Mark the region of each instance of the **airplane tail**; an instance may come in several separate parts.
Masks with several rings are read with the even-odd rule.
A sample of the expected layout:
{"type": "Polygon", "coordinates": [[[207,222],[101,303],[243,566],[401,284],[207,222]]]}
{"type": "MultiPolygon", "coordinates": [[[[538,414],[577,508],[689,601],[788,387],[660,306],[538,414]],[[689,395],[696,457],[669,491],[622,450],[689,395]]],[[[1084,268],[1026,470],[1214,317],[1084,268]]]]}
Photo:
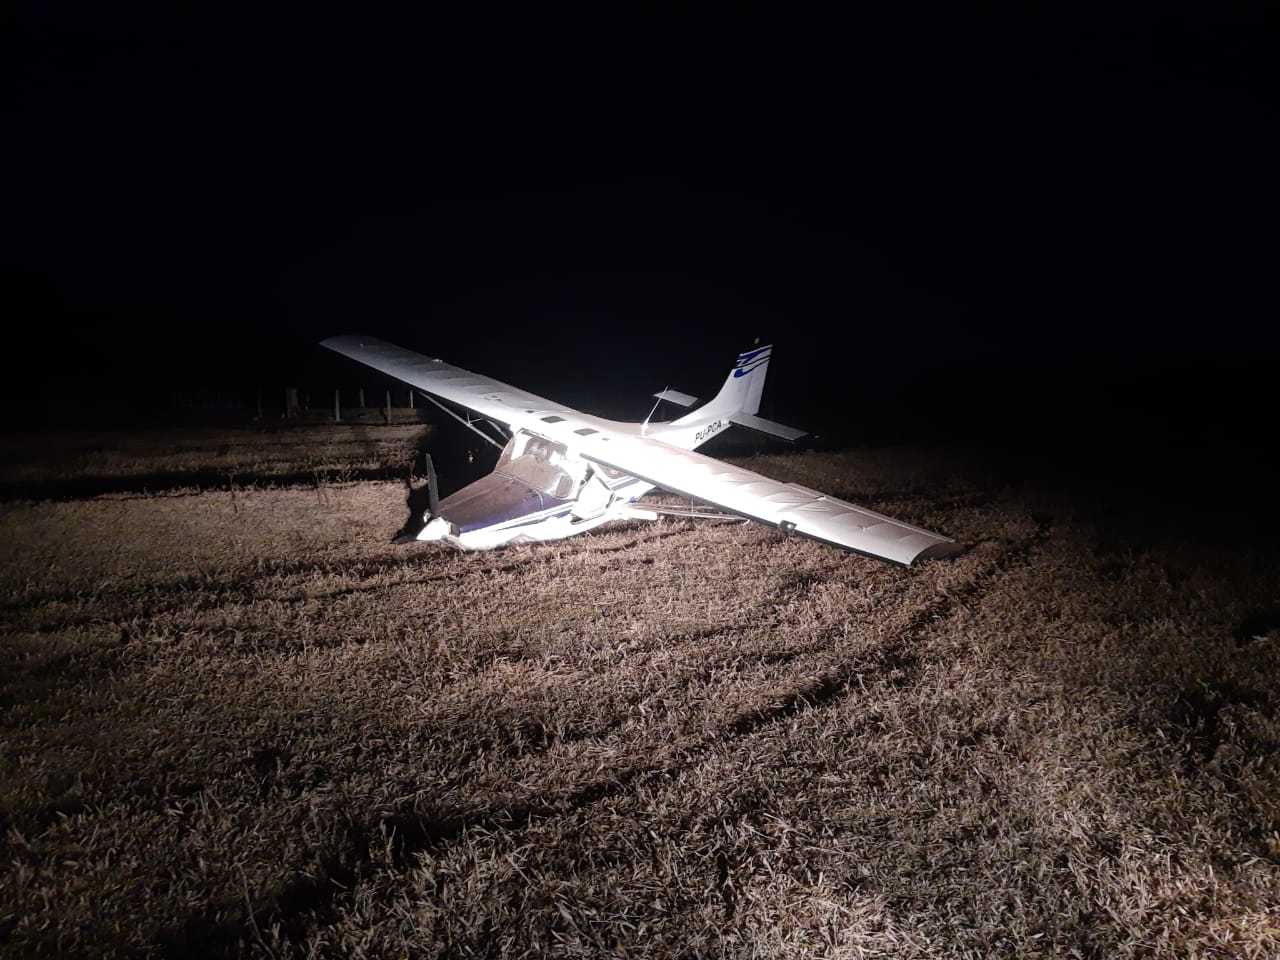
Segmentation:
{"type": "Polygon", "coordinates": [[[739,355],[736,363],[716,396],[697,410],[675,421],[674,425],[717,416],[726,417],[739,412],[753,415],[758,412],[772,346],[756,347],[739,355]]]}
{"type": "Polygon", "coordinates": [[[768,345],[754,348],[739,355],[737,361],[717,395],[705,405],[674,421],[671,426],[685,426],[716,419],[721,419],[765,433],[791,440],[804,436],[805,432],[757,417],[772,347],[768,345]]]}

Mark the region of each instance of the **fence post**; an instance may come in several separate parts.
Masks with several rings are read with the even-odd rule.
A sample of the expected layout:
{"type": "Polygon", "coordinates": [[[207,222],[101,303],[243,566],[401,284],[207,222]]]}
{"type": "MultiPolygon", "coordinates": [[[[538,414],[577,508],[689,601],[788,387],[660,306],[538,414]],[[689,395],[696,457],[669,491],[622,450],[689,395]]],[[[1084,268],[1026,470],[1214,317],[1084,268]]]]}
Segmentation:
{"type": "Polygon", "coordinates": [[[413,409],[415,405],[414,402],[414,392],[411,388],[408,392],[408,408],[413,409]]]}
{"type": "Polygon", "coordinates": [[[385,394],[385,423],[389,426],[391,423],[392,418],[391,397],[391,391],[388,389],[385,394]]]}
{"type": "Polygon", "coordinates": [[[364,388],[362,387],[358,389],[358,403],[357,405],[359,409],[364,409],[365,405],[365,395],[364,388]]]}
{"type": "Polygon", "coordinates": [[[340,388],[335,388],[334,393],[334,422],[341,422],[342,420],[340,410],[340,388]]]}

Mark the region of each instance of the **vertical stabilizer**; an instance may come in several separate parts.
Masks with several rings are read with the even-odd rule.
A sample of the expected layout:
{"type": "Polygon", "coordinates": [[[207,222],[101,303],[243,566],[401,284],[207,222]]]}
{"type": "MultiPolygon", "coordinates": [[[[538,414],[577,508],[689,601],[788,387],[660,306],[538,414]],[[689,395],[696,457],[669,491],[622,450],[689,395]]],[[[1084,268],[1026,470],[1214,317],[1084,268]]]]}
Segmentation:
{"type": "Polygon", "coordinates": [[[675,421],[672,425],[681,425],[714,417],[731,417],[736,414],[754,415],[758,412],[772,348],[772,345],[754,348],[739,355],[735,364],[717,395],[709,402],[691,413],[675,421]]]}

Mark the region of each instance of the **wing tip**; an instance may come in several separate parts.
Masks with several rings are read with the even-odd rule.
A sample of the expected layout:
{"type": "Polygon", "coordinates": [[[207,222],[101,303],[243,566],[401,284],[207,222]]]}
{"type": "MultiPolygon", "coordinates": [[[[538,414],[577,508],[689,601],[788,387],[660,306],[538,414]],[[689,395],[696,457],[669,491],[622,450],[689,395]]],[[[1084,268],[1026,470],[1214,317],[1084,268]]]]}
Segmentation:
{"type": "Polygon", "coordinates": [[[328,337],[320,341],[320,345],[334,350],[339,345],[361,344],[372,340],[372,338],[357,334],[341,334],[328,337]]]}
{"type": "Polygon", "coordinates": [[[953,540],[946,540],[929,545],[911,558],[908,565],[914,565],[919,562],[951,557],[963,552],[965,548],[964,545],[953,540]]]}

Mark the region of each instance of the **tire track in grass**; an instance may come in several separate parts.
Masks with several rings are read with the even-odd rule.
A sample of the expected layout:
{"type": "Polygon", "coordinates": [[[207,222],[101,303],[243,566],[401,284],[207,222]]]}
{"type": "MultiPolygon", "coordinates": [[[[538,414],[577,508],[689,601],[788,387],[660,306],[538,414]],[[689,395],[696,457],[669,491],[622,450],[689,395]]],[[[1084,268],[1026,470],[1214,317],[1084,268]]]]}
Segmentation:
{"type": "MultiPolygon", "coordinates": [[[[527,686],[510,686],[510,677],[503,677],[503,715],[524,719],[510,724],[511,740],[486,739],[477,745],[478,756],[509,747],[528,759],[547,753],[552,747],[585,742],[600,743],[620,729],[636,725],[638,716],[644,718],[636,734],[651,734],[656,725],[684,713],[674,706],[699,696],[699,687],[712,681],[732,681],[762,670],[779,669],[830,648],[830,638],[820,631],[780,649],[775,634],[795,618],[794,610],[807,604],[810,585],[834,581],[833,575],[848,569],[848,556],[827,550],[828,558],[796,579],[765,575],[754,587],[762,596],[733,620],[698,629],[684,628],[620,644],[604,641],[580,663],[580,671],[625,680],[623,693],[616,697],[597,684],[584,697],[577,681],[569,676],[551,699],[557,704],[555,714],[531,721],[550,696],[541,678],[531,677],[527,686]]],[[[536,649],[533,654],[495,657],[486,652],[469,679],[474,683],[510,661],[538,660],[544,652],[536,649]]],[[[911,579],[895,579],[883,585],[887,603],[895,604],[910,589],[911,579]]],[[[466,719],[453,735],[466,740],[471,726],[466,719]]],[[[593,574],[608,575],[617,565],[611,564],[594,569],[593,574]]]]}
{"type": "MultiPolygon", "coordinates": [[[[272,580],[303,581],[316,575],[354,575],[369,580],[388,570],[405,567],[408,573],[421,570],[421,562],[444,560],[448,568],[438,573],[399,581],[406,584],[428,584],[468,576],[476,571],[465,563],[471,554],[444,548],[431,551],[341,562],[330,559],[315,561],[265,561],[252,571],[220,579],[204,574],[191,574],[166,582],[152,582],[129,588],[103,588],[42,593],[35,591],[18,600],[0,602],[0,616],[11,621],[6,627],[34,633],[51,633],[95,623],[107,619],[101,611],[51,623],[24,627],[21,622],[47,607],[91,602],[114,603],[127,607],[138,605],[140,597],[160,595],[160,599],[149,606],[140,605],[129,621],[150,619],[172,612],[220,608],[232,604],[246,604],[269,598],[294,602],[375,591],[395,584],[378,583],[292,597],[280,597],[258,591],[263,582],[272,580]],[[168,600],[170,594],[186,594],[168,600]]],[[[497,565],[485,567],[487,574],[500,574],[554,559],[555,542],[514,548],[527,551],[516,561],[509,560],[513,550],[478,553],[478,557],[499,559],[497,565]]],[[[688,534],[694,528],[683,526],[633,538],[612,546],[587,545],[582,552],[590,554],[620,553],[648,543],[688,534]]],[[[597,536],[621,531],[600,531],[597,536]]]]}
{"type": "MultiPolygon", "coordinates": [[[[218,613],[263,603],[301,604],[410,587],[438,585],[511,574],[532,573],[557,558],[542,545],[533,545],[513,560],[510,552],[483,554],[484,562],[472,566],[463,552],[438,551],[424,557],[429,560],[444,560],[444,567],[422,575],[422,565],[407,556],[355,561],[355,575],[368,581],[388,571],[404,574],[399,578],[318,591],[306,591],[303,581],[316,574],[347,575],[334,561],[270,563],[256,573],[212,583],[206,576],[194,575],[163,585],[160,600],[128,614],[97,609],[57,622],[33,625],[11,622],[2,626],[5,633],[47,636],[88,628],[103,634],[98,642],[78,644],[73,650],[51,657],[35,657],[8,666],[4,686],[25,690],[30,683],[55,677],[64,682],[76,675],[83,678],[108,672],[124,665],[131,640],[168,617],[218,613]],[[263,580],[285,579],[276,590],[260,590],[263,580]]],[[[123,607],[137,601],[137,594],[157,595],[157,588],[149,586],[133,592],[118,589],[68,592],[43,598],[33,606],[14,603],[0,605],[0,611],[34,614],[42,607],[110,598],[123,607]]],[[[689,529],[668,529],[613,545],[589,547],[586,553],[600,555],[623,553],[642,545],[688,534],[689,529]]]]}
{"type": "MultiPolygon", "coordinates": [[[[629,675],[641,678],[628,684],[629,700],[612,720],[555,741],[565,743],[602,738],[607,733],[634,721],[636,709],[661,697],[658,707],[645,711],[650,727],[675,713],[665,705],[698,695],[712,702],[731,702],[699,688],[710,680],[724,682],[746,677],[749,683],[761,673],[796,664],[798,676],[775,678],[774,682],[788,685],[785,695],[821,693],[823,685],[839,686],[841,681],[816,668],[810,658],[841,664],[850,655],[833,644],[829,620],[800,625],[795,610],[803,612],[811,602],[811,589],[816,585],[843,586],[839,573],[849,569],[847,555],[835,554],[836,559],[790,572],[773,584],[773,600],[752,607],[752,612],[715,627],[650,637],[638,647],[628,644],[624,653],[615,648],[602,650],[587,659],[586,667],[604,673],[623,661],[629,675]],[[652,663],[656,668],[662,660],[669,663],[660,676],[645,676],[645,668],[652,663]],[[797,637],[781,648],[773,637],[779,633],[797,637]],[[723,669],[740,663],[744,669],[730,677],[723,669]],[[714,642],[722,638],[732,642],[722,647],[714,642]]],[[[871,617],[883,622],[887,611],[910,599],[913,578],[888,579],[876,587],[877,599],[871,617]]],[[[785,694],[769,695],[764,695],[772,705],[785,694]]],[[[918,626],[912,621],[904,629],[913,630],[918,626]]],[[[739,719],[751,711],[738,710],[739,719]]],[[[866,583],[858,574],[859,586],[866,583]]]]}
{"type": "MultiPolygon", "coordinates": [[[[94,675],[123,665],[130,639],[142,635],[168,617],[198,617],[202,613],[223,613],[267,603],[302,604],[406,588],[446,584],[535,571],[558,558],[542,543],[522,550],[479,554],[480,563],[470,554],[446,550],[420,555],[423,562],[436,562],[426,574],[412,556],[360,560],[345,568],[332,561],[268,562],[250,574],[219,581],[200,574],[135,590],[114,589],[71,591],[47,595],[32,604],[0,604],[0,610],[33,614],[52,604],[105,602],[119,609],[95,609],[53,623],[6,623],[0,630],[9,634],[48,636],[85,628],[100,632],[101,640],[52,657],[34,657],[11,665],[5,681],[17,684],[53,676],[66,680],[71,675],[94,675]],[[370,582],[326,590],[307,589],[306,581],[315,575],[354,576],[370,582]],[[149,605],[137,605],[139,593],[160,597],[149,605]],[[284,580],[267,590],[261,590],[264,581],[284,580]],[[399,574],[393,579],[375,580],[388,571],[399,574]]],[[[688,533],[690,528],[681,525],[607,545],[591,545],[576,556],[607,556],[688,533]]]]}
{"type": "MultiPolygon", "coordinates": [[[[660,695],[667,701],[677,701],[724,665],[740,660],[763,666],[798,664],[802,675],[778,679],[785,686],[762,692],[763,705],[747,708],[740,701],[733,718],[719,726],[721,740],[748,736],[756,729],[843,696],[848,689],[864,673],[888,672],[896,675],[892,681],[897,687],[909,683],[920,661],[911,642],[925,627],[974,595],[986,593],[981,584],[1001,574],[1045,538],[1043,530],[997,557],[987,570],[970,580],[966,586],[918,609],[895,633],[896,643],[879,642],[868,657],[846,655],[825,671],[814,672],[806,658],[830,649],[830,640],[824,636],[781,650],[771,647],[768,637],[772,632],[759,616],[745,618],[737,623],[700,632],[672,652],[659,648],[645,653],[671,654],[688,668],[676,676],[666,675],[659,684],[632,688],[632,692],[644,690],[639,703],[660,695]],[[689,644],[750,631],[761,635],[761,642],[752,646],[713,651],[708,655],[687,656],[689,644]]],[[[578,736],[561,738],[561,743],[595,739],[633,718],[629,715],[619,715],[615,721],[578,736]]],[[[891,586],[891,596],[877,607],[880,613],[909,592],[910,581],[898,581],[891,586]]],[[[786,610],[803,598],[793,595],[790,602],[779,608],[770,622],[775,626],[786,620],[786,610]]],[[[838,563],[823,567],[818,579],[842,566],[838,563]]],[[[655,721],[671,711],[654,712],[655,721]]],[[[710,746],[712,737],[698,749],[710,746]]]]}
{"type": "MultiPolygon", "coordinates": [[[[781,602],[770,606],[771,616],[763,619],[759,612],[748,612],[733,621],[699,629],[660,633],[621,646],[604,640],[581,662],[579,670],[600,676],[618,668],[625,669],[631,678],[623,697],[602,701],[596,692],[581,699],[578,682],[566,676],[563,692],[552,699],[567,713],[539,720],[536,715],[548,696],[543,677],[534,673],[513,685],[511,675],[502,675],[502,707],[489,716],[497,722],[495,736],[485,736],[473,744],[474,754],[463,755],[461,762],[510,749],[532,759],[558,746],[601,740],[636,720],[638,710],[650,724],[677,712],[666,705],[680,702],[685,693],[737,661],[767,667],[787,664],[822,649],[829,641],[817,636],[800,647],[779,650],[769,633],[788,618],[788,610],[804,601],[804,593],[789,582],[777,585],[766,579],[759,586],[776,591],[781,602]],[[662,700],[656,707],[651,703],[656,696],[662,700]]],[[[513,663],[530,662],[536,667],[547,651],[535,644],[525,651],[490,646],[473,651],[467,664],[455,662],[449,677],[433,696],[465,683],[474,689],[453,694],[462,698],[483,692],[493,676],[513,663]]],[[[462,744],[474,740],[473,723],[468,714],[449,711],[444,717],[424,719],[442,735],[462,744]]],[[[838,556],[813,573],[813,579],[821,579],[845,566],[846,558],[838,556]]],[[[611,563],[588,570],[591,576],[610,574],[618,565],[611,563]]],[[[385,751],[389,757],[395,750],[389,744],[385,751]]]]}
{"type": "Polygon", "coordinates": [[[617,768],[608,777],[599,777],[547,796],[525,800],[494,809],[471,812],[444,811],[426,815],[410,804],[385,811],[363,822],[349,822],[339,842],[320,858],[318,871],[299,876],[273,890],[255,907],[247,902],[220,902],[159,936],[160,955],[172,957],[223,957],[254,941],[256,931],[275,925],[292,941],[301,942],[313,928],[336,922],[339,902],[350,898],[367,871],[378,869],[373,850],[387,849],[394,869],[408,869],[418,853],[431,852],[438,857],[472,830],[511,835],[536,822],[567,815],[611,798],[632,793],[646,782],[683,773],[692,763],[720,745],[744,738],[804,711],[835,705],[857,688],[859,675],[877,672],[890,673],[896,686],[908,685],[919,672],[920,659],[912,644],[930,623],[969,601],[987,596],[1006,571],[1027,559],[1050,532],[1043,522],[1034,533],[1005,548],[963,584],[922,605],[892,634],[865,655],[846,659],[790,689],[778,690],[766,703],[746,708],[707,732],[676,738],[658,758],[617,768]]]}
{"type": "MultiPolygon", "coordinates": [[[[613,696],[605,684],[593,686],[585,695],[576,676],[567,677],[553,695],[536,675],[517,687],[503,677],[502,708],[491,716],[501,718],[497,736],[482,736],[465,760],[481,759],[495,751],[512,751],[523,760],[535,760],[555,748],[585,743],[599,745],[629,726],[629,743],[650,735],[665,743],[669,735],[654,732],[661,725],[686,715],[681,706],[699,698],[719,703],[716,693],[707,694],[713,682],[731,685],[745,677],[758,686],[759,674],[798,662],[830,647],[830,637],[820,632],[780,649],[774,635],[794,617],[793,609],[807,603],[807,589],[797,589],[794,580],[770,578],[760,584],[775,599],[767,605],[771,615],[763,617],[758,604],[733,621],[699,629],[653,634],[638,647],[630,642],[623,647],[605,644],[584,659],[578,673],[626,678],[619,695],[613,696]],[[553,713],[539,718],[539,711],[550,700],[556,704],[553,713]]],[[[474,740],[473,722],[465,717],[451,719],[436,732],[461,742],[474,740]]],[[[831,575],[847,568],[848,558],[834,553],[835,558],[804,574],[805,581],[827,582],[831,575]]],[[[888,580],[886,602],[895,604],[910,590],[911,579],[888,580]]],[[[499,666],[496,659],[467,680],[480,683],[499,666]]]]}
{"type": "MultiPolygon", "coordinates": [[[[7,617],[30,617],[46,607],[93,602],[132,606],[148,596],[159,596],[158,600],[149,606],[142,604],[135,617],[145,619],[178,610],[191,609],[194,601],[199,609],[212,608],[238,599],[247,603],[256,598],[255,587],[264,581],[276,578],[303,580],[318,573],[332,574],[336,563],[330,559],[319,561],[266,561],[258,564],[254,571],[219,579],[204,573],[189,574],[169,581],[153,581],[132,587],[107,587],[88,590],[68,590],[46,593],[34,592],[19,600],[0,603],[0,615],[7,617]],[[183,595],[169,600],[172,594],[183,595]]],[[[409,557],[397,556],[370,560],[355,560],[345,569],[357,571],[360,576],[371,577],[381,572],[411,562],[409,557]]],[[[32,628],[33,632],[56,632],[104,619],[101,612],[77,618],[70,618],[32,628]]]]}

